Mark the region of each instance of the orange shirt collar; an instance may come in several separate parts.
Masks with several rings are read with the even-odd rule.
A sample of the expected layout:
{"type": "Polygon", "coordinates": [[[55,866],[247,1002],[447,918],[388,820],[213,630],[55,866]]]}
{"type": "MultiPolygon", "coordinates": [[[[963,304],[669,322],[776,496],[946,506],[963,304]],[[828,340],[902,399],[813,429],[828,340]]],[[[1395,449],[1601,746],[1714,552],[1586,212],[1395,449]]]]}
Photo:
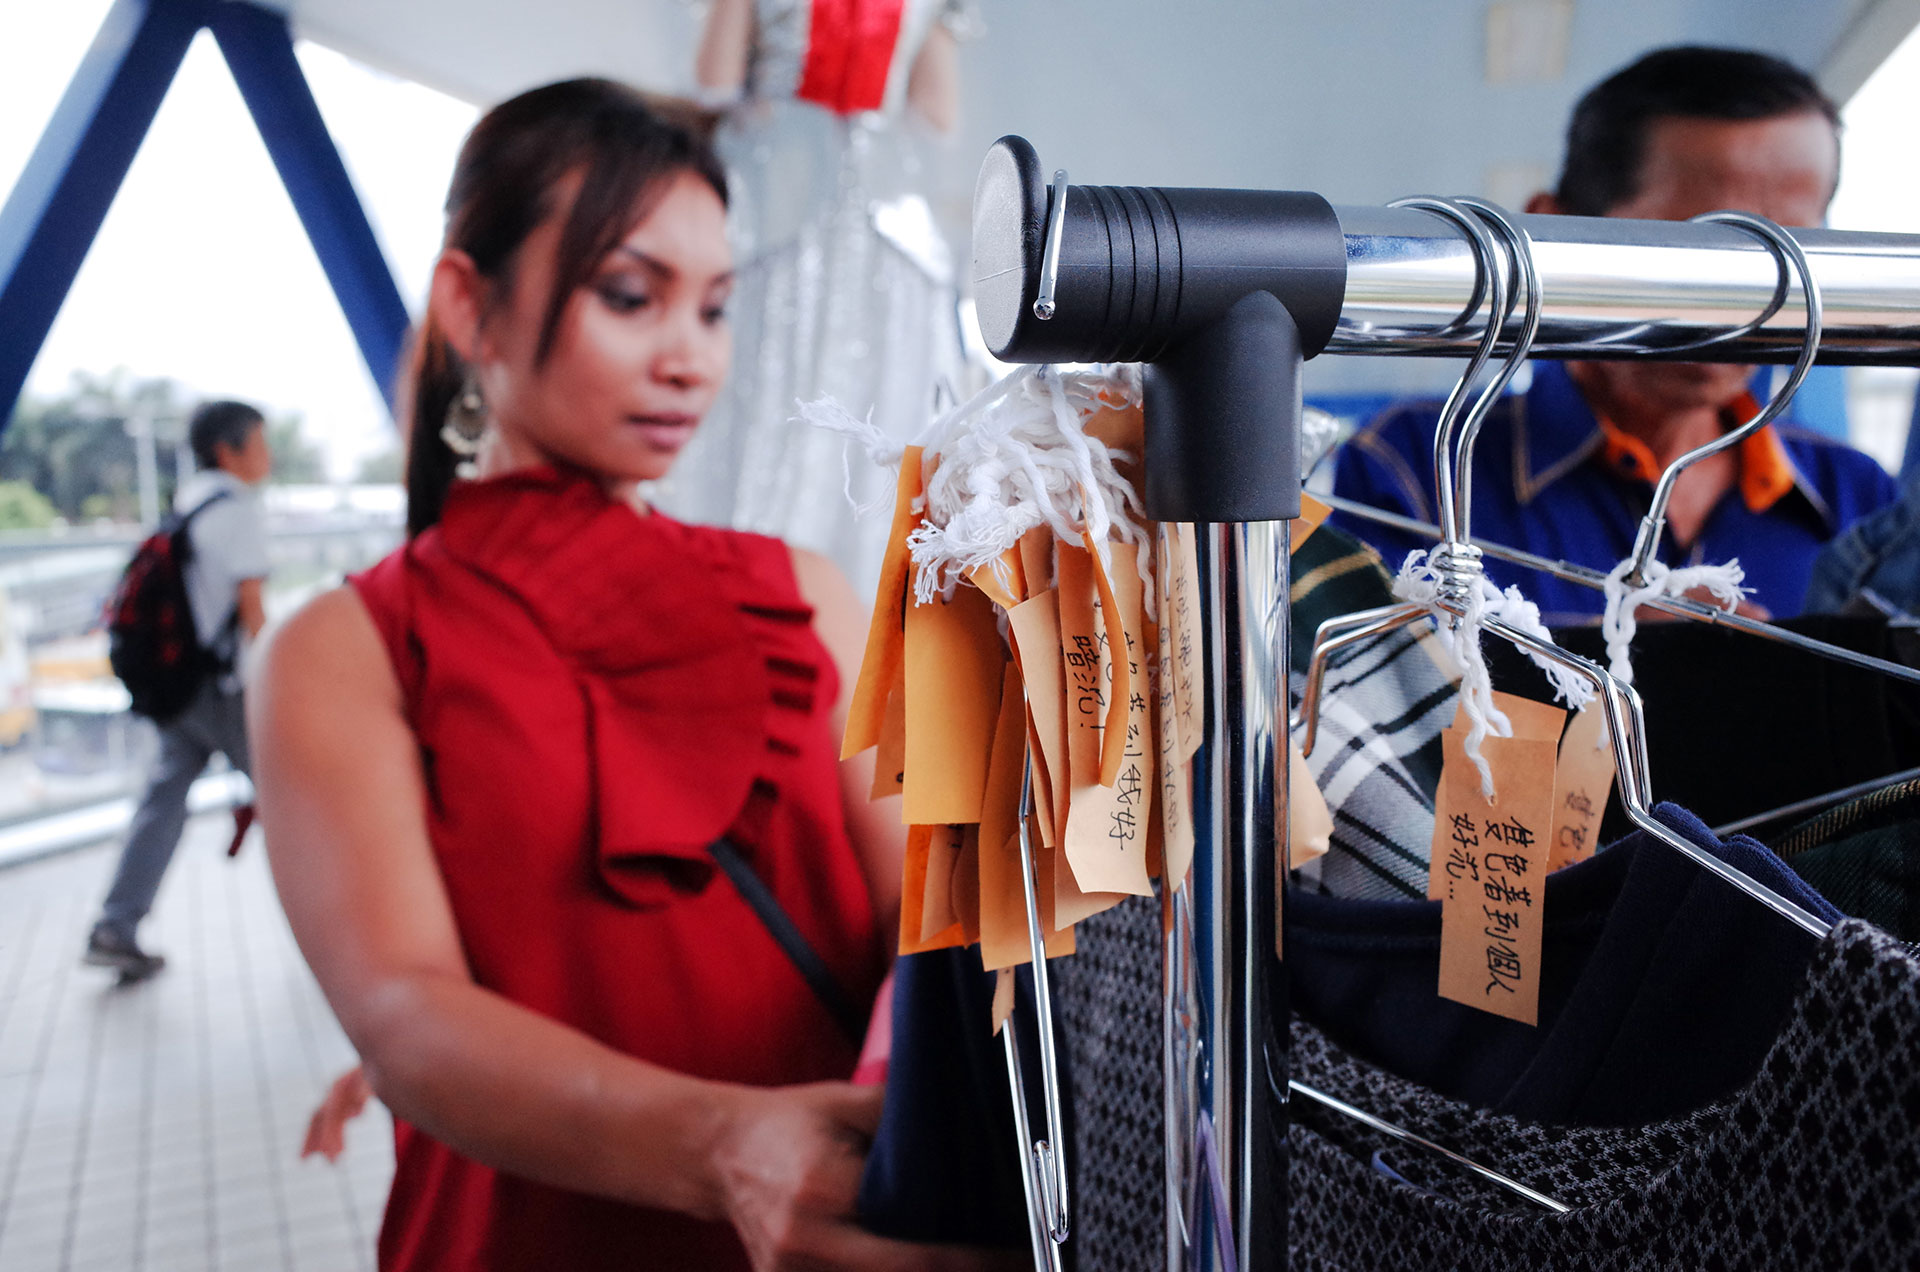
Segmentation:
{"type": "MultiPolygon", "coordinates": [[[[1770,509],[1795,486],[1798,477],[1774,428],[1770,425],[1741,441],[1736,450],[1741,496],[1749,511],[1758,514],[1770,509]]],[[[1620,429],[1603,416],[1596,415],[1603,441],[1602,457],[1616,472],[1652,483],[1663,471],[1649,447],[1640,439],[1620,429]]],[[[1724,412],[1730,423],[1756,414],[1760,406],[1751,394],[1744,394],[1724,412]]]]}

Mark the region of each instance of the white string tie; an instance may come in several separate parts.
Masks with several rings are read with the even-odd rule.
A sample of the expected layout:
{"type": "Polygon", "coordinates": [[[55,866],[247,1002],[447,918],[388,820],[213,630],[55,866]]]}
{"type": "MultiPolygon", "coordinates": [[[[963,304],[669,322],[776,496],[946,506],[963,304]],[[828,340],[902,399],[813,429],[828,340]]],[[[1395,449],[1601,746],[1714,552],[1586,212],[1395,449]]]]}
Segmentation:
{"type": "Polygon", "coordinates": [[[1631,587],[1625,579],[1633,564],[1631,559],[1619,563],[1608,575],[1603,586],[1606,603],[1601,623],[1611,671],[1623,684],[1632,685],[1634,676],[1630,658],[1630,645],[1637,631],[1637,610],[1648,601],[1659,596],[1680,597],[1699,588],[1708,591],[1731,613],[1750,590],[1742,586],[1745,573],[1736,558],[1722,565],[1705,565],[1671,568],[1654,559],[1645,564],[1643,584],[1631,587]]]}
{"type": "MultiPolygon", "coordinates": [[[[1032,366],[1020,368],[934,421],[923,436],[924,491],[922,524],[909,535],[908,546],[916,567],[914,587],[918,604],[949,594],[965,573],[984,566],[1003,585],[1010,583],[1002,557],[1029,531],[1044,524],[1060,539],[1077,544],[1084,533],[1110,571],[1109,539],[1135,544],[1142,583],[1151,581],[1151,547],[1139,496],[1114,466],[1131,456],[1086,435],[1084,421],[1097,411],[1137,406],[1141,399],[1139,371],[1128,364],[1085,369],[1032,366]]],[[[800,419],[853,438],[879,465],[898,466],[904,449],[868,421],[859,420],[828,399],[802,405],[800,419]]],[[[1153,588],[1142,588],[1150,608],[1153,588]]]]}
{"type": "MultiPolygon", "coordinates": [[[[1461,669],[1461,703],[1469,726],[1463,749],[1480,773],[1482,795],[1491,801],[1496,793],[1491,768],[1480,745],[1487,736],[1512,737],[1512,723],[1493,703],[1490,677],[1481,643],[1482,624],[1494,619],[1547,643],[1552,643],[1537,606],[1523,597],[1517,587],[1498,588],[1481,573],[1479,550],[1470,546],[1441,543],[1431,549],[1410,551],[1392,585],[1395,597],[1432,608],[1441,640],[1461,669]],[[1460,606],[1459,616],[1442,605],[1443,600],[1460,606]]],[[[1574,671],[1528,648],[1522,651],[1548,676],[1556,698],[1577,711],[1593,698],[1593,686],[1574,671]]]]}

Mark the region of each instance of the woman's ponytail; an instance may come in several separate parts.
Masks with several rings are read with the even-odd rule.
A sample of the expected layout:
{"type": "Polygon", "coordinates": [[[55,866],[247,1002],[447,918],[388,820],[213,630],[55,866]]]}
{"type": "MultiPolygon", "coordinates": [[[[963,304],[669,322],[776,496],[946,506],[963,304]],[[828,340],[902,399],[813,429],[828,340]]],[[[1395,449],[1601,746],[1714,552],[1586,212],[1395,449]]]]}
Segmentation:
{"type": "Polygon", "coordinates": [[[465,373],[461,363],[429,308],[414,338],[403,389],[408,446],[405,473],[407,500],[407,529],[410,538],[439,522],[459,458],[441,437],[443,424],[463,385],[465,373]]]}

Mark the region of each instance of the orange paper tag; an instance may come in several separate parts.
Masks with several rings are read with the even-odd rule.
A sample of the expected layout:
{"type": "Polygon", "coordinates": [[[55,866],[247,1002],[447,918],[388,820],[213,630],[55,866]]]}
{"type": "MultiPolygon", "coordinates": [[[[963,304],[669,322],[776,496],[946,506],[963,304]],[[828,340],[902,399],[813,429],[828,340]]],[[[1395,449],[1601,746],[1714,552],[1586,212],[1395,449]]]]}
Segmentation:
{"type": "MultiPolygon", "coordinates": [[[[1158,797],[1156,801],[1160,821],[1164,877],[1172,891],[1184,886],[1193,858],[1195,845],[1191,806],[1190,761],[1180,753],[1180,740],[1173,669],[1172,624],[1164,621],[1158,628],[1158,661],[1155,682],[1158,713],[1156,736],[1158,797]]],[[[1161,613],[1167,613],[1163,596],[1161,613]]]]}
{"type": "Polygon", "coordinates": [[[910,824],[963,824],[979,822],[1006,655],[989,600],[977,589],[961,586],[951,601],[909,606],[905,616],[904,820],[910,824]]]}
{"type": "Polygon", "coordinates": [[[1444,759],[1432,851],[1430,890],[1443,902],[1439,995],[1529,1025],[1537,1021],[1545,875],[1552,819],[1554,769],[1563,711],[1498,694],[1494,698],[1514,724],[1515,737],[1483,739],[1483,753],[1493,768],[1498,800],[1491,803],[1482,796],[1478,771],[1464,753],[1465,729],[1452,727],[1443,734],[1444,759]]]}
{"type": "Polygon", "coordinates": [[[1301,512],[1299,517],[1292,522],[1290,550],[1297,551],[1325,521],[1332,511],[1329,506],[1303,492],[1301,499],[1301,512]]]}
{"type": "Polygon", "coordinates": [[[875,800],[900,795],[903,789],[905,762],[905,689],[903,675],[893,686],[888,696],[883,727],[878,743],[870,799],[875,800]]]}
{"type": "Polygon", "coordinates": [[[999,574],[992,565],[978,567],[967,572],[966,577],[992,600],[1004,610],[1009,610],[1026,598],[1023,568],[1018,548],[1006,550],[998,560],[999,574]]]}
{"type": "Polygon", "coordinates": [[[1061,639],[1058,593],[1047,589],[1009,612],[1009,622],[1025,680],[1030,726],[1047,773],[1052,819],[1047,828],[1049,843],[1057,844],[1069,801],[1068,746],[1063,682],[1060,657],[1061,639]]]}
{"type": "Polygon", "coordinates": [[[1154,785],[1150,706],[1145,692],[1142,594],[1132,545],[1111,545],[1115,576],[1098,601],[1082,581],[1082,570],[1091,573],[1096,584],[1102,573],[1094,554],[1061,547],[1062,656],[1069,698],[1069,754],[1072,783],[1064,844],[1074,880],[1083,891],[1151,895],[1146,846],[1154,785]]]}
{"type": "Polygon", "coordinates": [[[978,883],[979,891],[979,938],[985,968],[1009,967],[1028,960],[1028,931],[1017,834],[1020,790],[1028,752],[1025,705],[1018,673],[1009,664],[989,769],[987,793],[979,831],[978,883]]]}
{"type": "Polygon", "coordinates": [[[1172,646],[1176,709],[1182,760],[1190,759],[1202,744],[1205,710],[1204,693],[1204,636],[1200,624],[1200,595],[1194,527],[1187,523],[1172,523],[1165,527],[1168,607],[1172,629],[1172,646]]]}
{"type": "MultiPolygon", "coordinates": [[[[964,932],[957,921],[923,940],[930,861],[934,855],[933,846],[936,835],[945,838],[952,834],[952,827],[910,826],[908,833],[904,864],[899,953],[906,954],[964,944],[964,932]]],[[[940,854],[950,872],[951,860],[943,850],[940,854]]]]}
{"type": "Polygon", "coordinates": [[[911,507],[922,491],[922,448],[913,445],[905,449],[897,482],[894,516],[882,567],[862,665],[850,701],[841,754],[843,760],[877,744],[882,734],[888,697],[898,680],[903,638],[903,618],[910,562],[906,540],[919,520],[911,507]]]}
{"type": "Polygon", "coordinates": [[[1015,973],[1011,967],[998,970],[991,1010],[992,1033],[998,1035],[1013,1011],[1015,1003],[1015,973]]]}
{"type": "Polygon", "coordinates": [[[1573,717],[1560,746],[1555,784],[1555,801],[1549,871],[1586,859],[1597,849],[1601,823],[1617,771],[1603,706],[1596,702],[1573,717]]]}

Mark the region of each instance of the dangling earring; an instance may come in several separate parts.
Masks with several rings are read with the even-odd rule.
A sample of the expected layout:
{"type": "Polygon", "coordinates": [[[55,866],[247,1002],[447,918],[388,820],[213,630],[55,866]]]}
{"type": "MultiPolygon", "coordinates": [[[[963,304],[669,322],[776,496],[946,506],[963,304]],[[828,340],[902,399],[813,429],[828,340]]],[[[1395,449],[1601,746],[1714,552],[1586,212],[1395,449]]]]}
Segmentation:
{"type": "Polygon", "coordinates": [[[476,379],[469,373],[448,409],[440,433],[441,440],[459,459],[455,467],[455,477],[469,480],[478,474],[476,459],[481,450],[489,422],[484,399],[476,379]]]}

